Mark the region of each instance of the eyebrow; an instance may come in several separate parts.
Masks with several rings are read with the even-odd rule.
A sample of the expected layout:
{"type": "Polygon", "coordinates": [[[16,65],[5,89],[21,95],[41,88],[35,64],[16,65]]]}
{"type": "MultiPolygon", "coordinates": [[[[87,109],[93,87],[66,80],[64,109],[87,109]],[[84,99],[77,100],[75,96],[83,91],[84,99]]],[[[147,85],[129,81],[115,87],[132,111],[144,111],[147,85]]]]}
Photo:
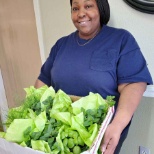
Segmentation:
{"type": "Polygon", "coordinates": [[[84,0],[84,2],[88,1],[92,1],[90,0],[84,0]]]}
{"type": "MultiPolygon", "coordinates": [[[[77,4],[79,2],[74,2],[71,4],[77,4]]],[[[84,2],[90,1],[92,0],[84,0],[84,2]]]]}

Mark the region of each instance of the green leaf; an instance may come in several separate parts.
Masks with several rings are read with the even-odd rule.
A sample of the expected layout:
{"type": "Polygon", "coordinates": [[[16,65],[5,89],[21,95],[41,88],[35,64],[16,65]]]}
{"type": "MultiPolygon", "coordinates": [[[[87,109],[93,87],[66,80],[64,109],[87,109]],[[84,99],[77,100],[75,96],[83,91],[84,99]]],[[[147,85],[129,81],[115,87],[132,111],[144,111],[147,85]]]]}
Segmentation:
{"type": "Polygon", "coordinates": [[[55,91],[51,85],[50,87],[46,89],[46,90],[43,94],[40,100],[41,103],[45,101],[47,101],[45,100],[49,97],[54,98],[55,96],[55,91]]]}
{"type": "Polygon", "coordinates": [[[53,103],[52,99],[55,97],[55,89],[54,91],[53,87],[50,86],[43,94],[40,100],[41,104],[41,107],[43,110],[47,107],[45,106],[50,106],[50,103],[53,103]]]}
{"type": "Polygon", "coordinates": [[[83,97],[77,101],[76,100],[73,104],[72,102],[73,113],[76,115],[82,112],[81,109],[84,108],[85,110],[94,109],[98,109],[100,105],[102,105],[106,107],[106,110],[108,110],[108,103],[107,105],[106,100],[103,99],[100,95],[96,93],[97,94],[91,93],[87,96],[83,97]]]}
{"type": "Polygon", "coordinates": [[[42,132],[38,131],[40,132],[32,132],[31,137],[31,139],[36,140],[38,140],[41,135],[42,132]]]}
{"type": "Polygon", "coordinates": [[[107,95],[106,100],[110,107],[113,107],[111,106],[115,105],[115,101],[114,100],[115,96],[108,96],[107,95]]]}
{"type": "Polygon", "coordinates": [[[29,126],[23,133],[23,134],[25,138],[28,134],[29,135],[32,130],[31,126],[29,126]]]}
{"type": "Polygon", "coordinates": [[[46,120],[47,122],[46,113],[45,111],[43,112],[42,112],[35,118],[34,122],[36,126],[36,127],[39,131],[43,131],[44,127],[45,129],[46,120]]]}
{"type": "Polygon", "coordinates": [[[53,117],[53,115],[59,112],[63,111],[64,107],[66,112],[67,111],[68,111],[70,107],[72,102],[70,97],[64,92],[62,90],[58,90],[58,92],[56,94],[54,99],[52,108],[50,112],[50,116],[53,117]]]}
{"type": "Polygon", "coordinates": [[[0,132],[0,138],[4,138],[4,137],[6,133],[4,132],[0,132]]]}
{"type": "Polygon", "coordinates": [[[51,151],[48,143],[44,141],[40,140],[35,140],[37,141],[31,140],[31,144],[33,149],[36,150],[42,151],[46,153],[51,153],[51,151]]]}
{"type": "Polygon", "coordinates": [[[27,147],[27,144],[23,141],[20,145],[24,147],[27,147]]]}
{"type": "Polygon", "coordinates": [[[71,125],[71,114],[68,112],[59,112],[52,115],[52,117],[53,117],[57,120],[63,122],[64,124],[71,125]]]}
{"type": "Polygon", "coordinates": [[[55,138],[53,137],[49,138],[47,139],[49,140],[47,140],[49,144],[52,144],[54,142],[55,138]]]}
{"type": "Polygon", "coordinates": [[[31,127],[32,129],[33,130],[35,126],[34,121],[31,119],[15,119],[11,124],[7,130],[5,135],[4,138],[9,141],[14,142],[20,143],[27,140],[27,137],[25,137],[24,132],[31,127]]]}

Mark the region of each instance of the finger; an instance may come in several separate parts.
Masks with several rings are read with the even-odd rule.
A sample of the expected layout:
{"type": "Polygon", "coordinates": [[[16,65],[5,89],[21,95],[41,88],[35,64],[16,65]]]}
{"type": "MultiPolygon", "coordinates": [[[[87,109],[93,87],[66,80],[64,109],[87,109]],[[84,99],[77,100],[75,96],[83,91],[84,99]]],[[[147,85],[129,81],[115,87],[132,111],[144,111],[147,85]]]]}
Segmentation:
{"type": "Polygon", "coordinates": [[[105,150],[104,154],[113,154],[114,148],[112,145],[112,144],[109,143],[107,146],[106,150],[105,150]]]}
{"type": "Polygon", "coordinates": [[[102,153],[104,153],[106,149],[107,146],[104,144],[101,149],[102,153]]]}
{"type": "Polygon", "coordinates": [[[108,145],[110,140],[108,137],[104,137],[103,142],[101,147],[101,151],[104,153],[107,148],[108,145]]]}
{"type": "Polygon", "coordinates": [[[107,146],[105,152],[102,154],[113,154],[115,149],[115,146],[113,140],[110,140],[110,141],[107,146]]]}

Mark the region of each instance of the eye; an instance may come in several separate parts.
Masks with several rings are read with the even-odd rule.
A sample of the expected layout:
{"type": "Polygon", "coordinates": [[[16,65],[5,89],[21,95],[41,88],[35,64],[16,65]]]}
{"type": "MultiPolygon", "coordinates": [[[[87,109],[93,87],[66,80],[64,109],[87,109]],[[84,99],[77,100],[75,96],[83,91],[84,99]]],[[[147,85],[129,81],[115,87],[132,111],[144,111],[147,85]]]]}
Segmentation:
{"type": "Polygon", "coordinates": [[[78,10],[78,8],[77,7],[73,7],[72,10],[73,12],[74,10],[74,12],[78,10]]]}
{"type": "Polygon", "coordinates": [[[92,5],[86,5],[85,8],[88,9],[92,7],[92,5]]]}

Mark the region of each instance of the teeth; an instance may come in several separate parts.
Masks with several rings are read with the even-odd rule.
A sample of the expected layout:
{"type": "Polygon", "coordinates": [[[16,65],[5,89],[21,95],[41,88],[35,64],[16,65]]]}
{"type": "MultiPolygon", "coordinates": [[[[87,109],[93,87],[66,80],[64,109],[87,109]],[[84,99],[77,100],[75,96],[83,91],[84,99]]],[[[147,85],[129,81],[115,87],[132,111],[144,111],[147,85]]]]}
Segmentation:
{"type": "Polygon", "coordinates": [[[80,24],[85,24],[86,22],[85,21],[81,21],[80,24]]]}
{"type": "Polygon", "coordinates": [[[78,23],[81,25],[84,25],[88,23],[85,21],[83,21],[78,23]]]}

